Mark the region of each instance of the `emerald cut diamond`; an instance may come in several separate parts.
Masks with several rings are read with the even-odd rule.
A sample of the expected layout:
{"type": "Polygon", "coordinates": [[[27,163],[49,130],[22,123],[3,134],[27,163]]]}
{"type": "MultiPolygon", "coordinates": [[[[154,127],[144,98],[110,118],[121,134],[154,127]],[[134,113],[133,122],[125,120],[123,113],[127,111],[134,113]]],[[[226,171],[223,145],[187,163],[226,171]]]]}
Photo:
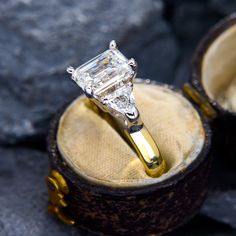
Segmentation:
{"type": "Polygon", "coordinates": [[[134,72],[131,67],[128,63],[128,59],[120,52],[116,49],[110,50],[110,49],[106,51],[87,62],[76,69],[73,75],[74,79],[79,86],[85,91],[88,86],[90,87],[94,96],[100,97],[106,93],[110,91],[114,91],[118,87],[123,84],[127,84],[131,79],[134,72]]]}
{"type": "Polygon", "coordinates": [[[110,44],[110,49],[109,49],[92,59],[75,69],[75,70],[71,67],[68,68],[67,71],[72,74],[72,78],[82,89],[86,94],[94,98],[103,104],[107,105],[111,108],[124,114],[129,113],[135,114],[136,110],[135,105],[134,98],[132,93],[133,87],[132,79],[134,78],[136,71],[136,65],[134,59],[129,60],[117,49],[114,40],[110,44]]]}

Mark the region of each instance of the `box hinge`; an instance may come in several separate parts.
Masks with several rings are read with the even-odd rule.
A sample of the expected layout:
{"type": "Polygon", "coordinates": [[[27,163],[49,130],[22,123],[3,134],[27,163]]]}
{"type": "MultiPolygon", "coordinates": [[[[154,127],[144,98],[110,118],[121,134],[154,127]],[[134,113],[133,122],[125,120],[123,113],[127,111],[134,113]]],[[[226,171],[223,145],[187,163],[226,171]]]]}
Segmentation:
{"type": "Polygon", "coordinates": [[[190,97],[195,104],[198,105],[198,106],[202,112],[205,118],[209,119],[207,120],[211,120],[213,119],[217,116],[217,112],[215,110],[206,98],[203,97],[194,87],[187,83],[185,83],[182,88],[184,93],[189,97],[190,97]]]}
{"type": "Polygon", "coordinates": [[[67,184],[64,178],[58,171],[54,170],[52,170],[50,174],[46,179],[47,187],[48,185],[49,197],[49,203],[50,201],[48,208],[49,212],[56,215],[61,221],[67,224],[71,225],[75,224],[75,222],[72,218],[68,216],[63,212],[63,208],[66,208],[68,205],[64,198],[65,196],[69,194],[69,189],[67,184]]]}

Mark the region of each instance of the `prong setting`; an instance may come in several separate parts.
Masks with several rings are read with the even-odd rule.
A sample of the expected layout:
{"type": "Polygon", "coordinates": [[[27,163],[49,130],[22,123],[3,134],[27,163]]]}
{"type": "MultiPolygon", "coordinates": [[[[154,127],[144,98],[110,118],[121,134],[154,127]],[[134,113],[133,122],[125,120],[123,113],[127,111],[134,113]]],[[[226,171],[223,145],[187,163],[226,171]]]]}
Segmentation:
{"type": "Polygon", "coordinates": [[[116,44],[115,40],[112,40],[109,45],[110,50],[116,49],[117,48],[117,44],[116,44]]]}
{"type": "Polygon", "coordinates": [[[125,115],[130,121],[136,120],[138,118],[139,114],[137,108],[136,108],[131,111],[133,112],[126,112],[125,115]]]}
{"type": "Polygon", "coordinates": [[[75,70],[74,67],[70,66],[65,70],[70,74],[73,74],[75,70]]]}
{"type": "Polygon", "coordinates": [[[84,88],[85,95],[89,98],[93,98],[93,94],[91,86],[89,86],[89,85],[84,88]]]}
{"type": "Polygon", "coordinates": [[[107,98],[105,98],[102,100],[102,104],[106,106],[106,104],[107,106],[109,102],[107,98]]]}
{"type": "Polygon", "coordinates": [[[138,68],[137,63],[134,58],[132,58],[128,60],[128,64],[130,65],[135,73],[137,73],[137,66],[138,68]]]}

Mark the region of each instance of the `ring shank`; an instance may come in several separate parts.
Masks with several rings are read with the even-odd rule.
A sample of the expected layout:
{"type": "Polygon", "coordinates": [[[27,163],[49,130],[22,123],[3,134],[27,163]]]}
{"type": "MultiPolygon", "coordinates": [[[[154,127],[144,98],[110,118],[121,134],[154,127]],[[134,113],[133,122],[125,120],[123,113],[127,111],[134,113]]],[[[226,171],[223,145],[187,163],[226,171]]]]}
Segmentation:
{"type": "Polygon", "coordinates": [[[165,171],[166,167],[166,163],[162,157],[158,147],[150,133],[143,123],[140,128],[135,131],[131,132],[123,127],[119,120],[115,118],[108,113],[101,110],[95,103],[88,99],[87,105],[95,112],[109,123],[120,135],[129,145],[137,154],[139,158],[143,164],[146,172],[149,176],[154,177],[158,177],[162,175],[165,171]]]}
{"type": "Polygon", "coordinates": [[[143,164],[148,175],[152,177],[158,177],[162,175],[164,173],[165,169],[165,163],[161,155],[157,145],[153,139],[150,133],[147,128],[143,125],[143,126],[140,130],[136,132],[130,133],[126,130],[125,129],[125,134],[127,138],[132,145],[143,164]]]}

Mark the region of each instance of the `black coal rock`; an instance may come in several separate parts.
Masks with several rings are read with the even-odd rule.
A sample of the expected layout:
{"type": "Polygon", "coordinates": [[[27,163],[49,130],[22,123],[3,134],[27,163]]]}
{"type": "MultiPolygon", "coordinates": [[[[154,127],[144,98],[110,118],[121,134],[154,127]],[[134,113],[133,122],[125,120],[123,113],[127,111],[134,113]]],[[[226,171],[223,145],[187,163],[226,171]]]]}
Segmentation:
{"type": "Polygon", "coordinates": [[[210,5],[212,8],[213,9],[217,12],[223,15],[227,15],[235,12],[236,10],[236,1],[232,0],[210,0],[210,5]]]}
{"type": "Polygon", "coordinates": [[[138,76],[143,78],[147,78],[161,82],[166,83],[173,83],[175,68],[179,54],[179,48],[176,41],[175,36],[171,29],[171,25],[168,23],[163,15],[164,5],[160,2],[156,0],[155,6],[160,9],[159,13],[150,14],[144,23],[143,27],[139,29],[133,29],[121,43],[130,57],[134,57],[138,63],[138,70],[139,68],[138,76]]]}
{"type": "Polygon", "coordinates": [[[58,235],[56,236],[69,235],[86,235],[74,227],[70,227],[63,224],[56,219],[47,212],[48,195],[44,179],[48,172],[48,159],[46,154],[40,152],[27,149],[18,148],[14,149],[6,149],[0,148],[0,184],[1,188],[0,193],[0,236],[14,236],[18,235],[25,236],[58,235]]]}
{"type": "Polygon", "coordinates": [[[214,192],[210,194],[205,203],[201,211],[203,214],[217,221],[228,225],[235,229],[235,234],[236,232],[236,190],[228,190],[230,191],[220,192],[214,192]]]}
{"type": "Polygon", "coordinates": [[[229,226],[223,223],[217,221],[208,217],[203,214],[199,214],[193,218],[188,224],[184,225],[176,230],[166,235],[169,236],[200,236],[198,235],[205,236],[235,236],[236,230],[233,229],[229,226]]]}
{"type": "Polygon", "coordinates": [[[176,37],[179,48],[181,48],[180,55],[177,66],[176,64],[175,77],[173,83],[181,88],[184,82],[188,81],[190,77],[191,63],[192,57],[195,50],[198,44],[203,37],[213,25],[217,23],[222,17],[222,16],[212,9],[209,5],[208,1],[200,1],[196,0],[191,1],[185,0],[181,0],[177,1],[168,1],[167,10],[167,17],[171,23],[172,29],[176,37]],[[172,8],[171,12],[168,10],[172,8]]]}

